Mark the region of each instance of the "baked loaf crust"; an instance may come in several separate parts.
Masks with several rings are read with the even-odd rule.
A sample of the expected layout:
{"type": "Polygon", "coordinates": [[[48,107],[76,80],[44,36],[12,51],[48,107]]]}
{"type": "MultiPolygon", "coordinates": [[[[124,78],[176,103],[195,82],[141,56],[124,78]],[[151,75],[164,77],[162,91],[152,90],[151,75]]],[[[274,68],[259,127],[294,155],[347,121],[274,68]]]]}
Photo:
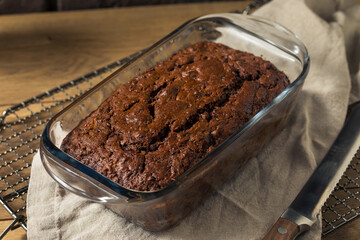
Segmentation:
{"type": "Polygon", "coordinates": [[[242,52],[217,43],[201,42],[181,50],[167,59],[125,84],[119,86],[109,98],[67,135],[62,144],[61,149],[79,161],[126,188],[142,191],[162,190],[183,173],[197,163],[240,128],[251,118],[268,104],[289,85],[289,79],[270,62],[246,52],[242,52]]]}

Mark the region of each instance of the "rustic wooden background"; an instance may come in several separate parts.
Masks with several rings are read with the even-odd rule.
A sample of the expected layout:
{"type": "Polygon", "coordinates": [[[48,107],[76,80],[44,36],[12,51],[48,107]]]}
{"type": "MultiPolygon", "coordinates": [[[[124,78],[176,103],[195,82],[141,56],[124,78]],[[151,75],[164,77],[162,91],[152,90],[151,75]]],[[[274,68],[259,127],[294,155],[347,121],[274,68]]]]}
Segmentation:
{"type": "MultiPolygon", "coordinates": [[[[201,15],[218,12],[228,12],[234,10],[241,10],[252,1],[244,2],[221,2],[186,4],[133,7],[80,11],[40,13],[15,15],[0,15],[0,91],[0,113],[11,106],[105,65],[113,62],[148,46],[155,42],[187,20],[201,15]]],[[[125,2],[140,3],[149,1],[137,0],[90,0],[86,1],[74,0],[0,0],[0,14],[6,9],[7,13],[24,8],[23,12],[34,12],[51,11],[44,7],[62,7],[58,10],[68,10],[66,3],[74,4],[81,3],[94,4],[92,8],[104,8],[100,3],[114,3],[113,7],[121,6],[116,3],[125,2]]],[[[360,240],[360,217],[340,227],[322,239],[326,240],[360,240]]],[[[0,206],[0,233],[4,230],[14,219],[0,206]]],[[[3,240],[26,239],[26,233],[22,228],[18,228],[7,235],[3,240]]],[[[154,3],[178,3],[178,0],[153,0],[154,3]]],[[[360,4],[360,0],[356,1],[360,4]]]]}
{"type": "Polygon", "coordinates": [[[0,14],[28,13],[35,12],[60,11],[77,10],[84,9],[107,8],[117,7],[136,6],[147,5],[170,4],[184,3],[207,2],[219,2],[225,0],[0,0],[0,14]]]}

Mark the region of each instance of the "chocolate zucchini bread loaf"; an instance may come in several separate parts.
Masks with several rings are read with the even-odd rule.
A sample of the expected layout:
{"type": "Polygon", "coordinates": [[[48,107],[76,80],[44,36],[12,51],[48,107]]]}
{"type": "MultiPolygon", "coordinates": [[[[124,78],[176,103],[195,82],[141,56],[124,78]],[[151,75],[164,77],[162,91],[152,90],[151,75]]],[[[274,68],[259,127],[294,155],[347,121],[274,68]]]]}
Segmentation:
{"type": "Polygon", "coordinates": [[[249,53],[239,51],[217,43],[201,42],[181,50],[164,61],[117,88],[113,94],[66,136],[61,147],[66,153],[115,182],[127,188],[143,191],[158,190],[164,188],[180,175],[194,165],[235,132],[286,88],[289,83],[288,78],[271,63],[249,53]]]}

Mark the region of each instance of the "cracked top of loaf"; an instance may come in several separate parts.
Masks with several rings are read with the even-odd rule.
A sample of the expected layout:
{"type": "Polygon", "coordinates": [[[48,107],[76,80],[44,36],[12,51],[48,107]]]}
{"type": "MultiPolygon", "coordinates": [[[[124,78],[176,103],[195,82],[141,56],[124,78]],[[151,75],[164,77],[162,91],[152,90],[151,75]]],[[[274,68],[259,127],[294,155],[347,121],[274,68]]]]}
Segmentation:
{"type": "Polygon", "coordinates": [[[142,191],[162,190],[180,175],[193,166],[239,129],[258,112],[268,104],[289,85],[289,79],[270,62],[246,52],[238,51],[221,44],[208,42],[201,42],[183,49],[125,84],[119,86],[113,94],[66,136],[61,147],[66,153],[115,182],[127,188],[142,191]]]}

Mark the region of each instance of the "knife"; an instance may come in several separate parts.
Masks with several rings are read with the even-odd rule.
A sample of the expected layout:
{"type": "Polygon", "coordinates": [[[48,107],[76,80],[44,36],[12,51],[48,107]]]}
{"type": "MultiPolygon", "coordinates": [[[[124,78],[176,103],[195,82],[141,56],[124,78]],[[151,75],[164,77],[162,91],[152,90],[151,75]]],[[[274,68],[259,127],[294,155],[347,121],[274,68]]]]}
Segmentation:
{"type": "Polygon", "coordinates": [[[294,239],[303,232],[308,230],[315,222],[322,206],[339,180],[357,151],[360,145],[360,101],[356,104],[354,104],[348,109],[351,109],[349,114],[341,131],[325,157],[315,170],[293,202],[266,234],[262,240],[286,240],[294,239]]]}

